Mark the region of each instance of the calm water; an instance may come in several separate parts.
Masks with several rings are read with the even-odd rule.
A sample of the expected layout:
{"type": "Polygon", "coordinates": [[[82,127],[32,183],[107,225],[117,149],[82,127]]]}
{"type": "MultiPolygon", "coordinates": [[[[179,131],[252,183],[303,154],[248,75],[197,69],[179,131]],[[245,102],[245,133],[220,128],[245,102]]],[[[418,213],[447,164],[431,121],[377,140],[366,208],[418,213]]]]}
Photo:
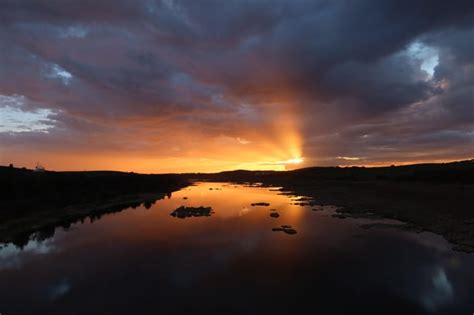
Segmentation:
{"type": "Polygon", "coordinates": [[[260,314],[318,313],[325,314],[373,313],[378,314],[468,314],[474,313],[474,255],[450,251],[450,246],[441,237],[428,233],[417,234],[389,229],[361,229],[359,225],[369,222],[359,219],[339,219],[331,217],[334,210],[330,206],[321,211],[311,211],[311,207],[293,205],[291,198],[270,189],[211,183],[204,183],[173,193],[170,199],[159,200],[149,209],[141,207],[103,216],[100,220],[75,224],[68,230],[58,230],[53,237],[43,241],[31,241],[22,249],[9,245],[0,249],[0,313],[4,315],[25,314],[167,314],[171,313],[260,314]],[[211,217],[194,217],[182,219],[170,216],[171,211],[182,205],[191,206],[211,206],[215,212],[211,217]],[[290,225],[298,231],[295,236],[271,230],[283,224],[290,225]],[[281,216],[276,219],[269,216],[271,207],[276,209],[281,216]],[[269,202],[270,207],[250,205],[256,202],[269,202]]]}

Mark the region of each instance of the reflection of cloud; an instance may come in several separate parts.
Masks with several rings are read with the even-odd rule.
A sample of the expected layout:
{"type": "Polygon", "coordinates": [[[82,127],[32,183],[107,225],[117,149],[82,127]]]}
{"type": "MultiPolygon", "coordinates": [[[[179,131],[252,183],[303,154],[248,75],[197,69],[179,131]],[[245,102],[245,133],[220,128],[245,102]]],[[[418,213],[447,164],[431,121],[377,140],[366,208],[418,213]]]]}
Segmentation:
{"type": "MultiPolygon", "coordinates": [[[[415,242],[421,245],[430,249],[441,253],[446,254],[450,253],[452,245],[448,242],[442,237],[436,234],[430,233],[424,233],[420,234],[409,234],[409,237],[415,242]]],[[[455,259],[455,257],[451,257],[455,259]]]]}
{"type": "Polygon", "coordinates": [[[422,299],[422,303],[427,310],[434,311],[439,307],[444,305],[450,302],[453,298],[454,292],[451,284],[444,270],[440,268],[436,270],[436,271],[431,280],[432,280],[431,286],[428,290],[423,293],[422,299]]]}
{"type": "Polygon", "coordinates": [[[50,298],[50,299],[55,300],[59,298],[69,292],[71,288],[71,284],[69,280],[67,279],[62,279],[60,282],[50,287],[48,294],[50,298]]]}
{"type": "Polygon", "coordinates": [[[5,269],[11,269],[18,268],[22,266],[26,255],[30,254],[33,255],[42,255],[50,253],[56,250],[52,244],[51,240],[47,240],[40,242],[36,240],[30,240],[21,250],[13,244],[8,244],[0,249],[0,270],[5,269]]]}
{"type": "Polygon", "coordinates": [[[244,207],[240,210],[238,215],[241,216],[245,215],[251,211],[248,207],[244,207]]]}

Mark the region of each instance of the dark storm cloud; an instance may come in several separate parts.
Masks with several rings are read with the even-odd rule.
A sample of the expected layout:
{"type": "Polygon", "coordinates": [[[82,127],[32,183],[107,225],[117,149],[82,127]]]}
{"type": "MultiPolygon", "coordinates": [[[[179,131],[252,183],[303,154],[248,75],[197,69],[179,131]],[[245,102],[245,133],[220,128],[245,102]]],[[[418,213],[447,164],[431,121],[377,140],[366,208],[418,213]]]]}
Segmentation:
{"type": "Polygon", "coordinates": [[[22,147],[63,145],[59,139],[74,138],[72,146],[81,143],[114,149],[141,137],[141,146],[146,149],[159,142],[157,138],[173,137],[169,130],[197,130],[205,136],[253,137],[267,133],[280,115],[292,115],[304,140],[304,154],[315,162],[340,163],[337,157],[353,156],[375,161],[402,160],[411,157],[438,159],[459,157],[446,151],[450,148],[472,157],[474,117],[474,3],[470,1],[203,1],[68,0],[40,1],[2,0],[0,4],[0,95],[20,95],[27,99],[22,106],[27,109],[44,108],[53,110],[56,124],[49,134],[34,135],[22,133],[0,134],[0,143],[13,149],[20,142],[22,147]],[[414,44],[437,54],[432,75],[424,70],[427,56],[414,54],[414,44]],[[104,140],[93,143],[100,135],[104,140]]]}

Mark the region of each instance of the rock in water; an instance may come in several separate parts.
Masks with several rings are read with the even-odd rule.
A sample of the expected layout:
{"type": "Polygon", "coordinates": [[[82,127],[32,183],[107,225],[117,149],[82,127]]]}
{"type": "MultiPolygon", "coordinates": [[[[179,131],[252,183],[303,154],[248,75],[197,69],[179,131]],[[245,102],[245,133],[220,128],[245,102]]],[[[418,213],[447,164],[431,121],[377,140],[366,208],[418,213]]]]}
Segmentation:
{"type": "Polygon", "coordinates": [[[252,203],[251,206],[269,206],[270,204],[271,203],[262,202],[258,202],[256,203],[252,203]]]}
{"type": "Polygon", "coordinates": [[[175,217],[182,218],[191,217],[212,216],[210,215],[214,213],[213,212],[211,207],[202,207],[204,206],[196,207],[191,207],[181,206],[173,211],[170,215],[175,217]]]}
{"type": "Polygon", "coordinates": [[[296,234],[297,232],[295,229],[291,228],[287,228],[282,231],[284,232],[291,235],[296,234]]]}
{"type": "Polygon", "coordinates": [[[298,232],[294,229],[290,227],[292,226],[287,225],[283,225],[280,227],[272,228],[272,231],[275,232],[283,232],[287,234],[292,235],[296,234],[298,232]]]}

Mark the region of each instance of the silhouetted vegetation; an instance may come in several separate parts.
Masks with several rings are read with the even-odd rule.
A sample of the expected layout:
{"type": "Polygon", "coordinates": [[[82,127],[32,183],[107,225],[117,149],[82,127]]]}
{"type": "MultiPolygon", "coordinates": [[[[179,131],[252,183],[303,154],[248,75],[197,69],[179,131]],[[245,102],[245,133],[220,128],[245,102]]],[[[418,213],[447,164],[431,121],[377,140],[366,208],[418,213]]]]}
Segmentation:
{"type": "Polygon", "coordinates": [[[169,174],[157,175],[145,175],[130,173],[101,171],[91,172],[58,172],[44,171],[38,172],[25,169],[10,167],[0,167],[0,242],[12,242],[21,247],[27,243],[29,239],[34,238],[39,240],[53,236],[56,228],[61,226],[66,229],[73,223],[88,218],[92,221],[98,219],[105,213],[117,212],[130,207],[135,208],[142,205],[148,210],[156,200],[171,195],[171,192],[188,185],[187,181],[181,176],[169,174]]]}
{"type": "Polygon", "coordinates": [[[104,171],[82,172],[54,172],[50,171],[40,172],[35,172],[31,170],[8,167],[0,167],[0,216],[7,216],[12,213],[16,215],[21,212],[37,211],[41,209],[60,208],[74,204],[80,204],[105,201],[120,196],[141,193],[155,193],[160,192],[165,193],[174,191],[186,185],[186,180],[179,176],[170,174],[156,175],[147,175],[131,173],[104,171]]]}
{"type": "Polygon", "coordinates": [[[147,209],[151,207],[157,200],[166,197],[162,194],[141,202],[142,197],[138,196],[135,200],[116,200],[115,203],[106,203],[99,206],[91,205],[75,206],[69,209],[67,208],[50,212],[40,211],[37,213],[30,213],[13,217],[6,221],[2,221],[0,232],[0,242],[10,242],[16,245],[17,247],[22,248],[31,240],[43,241],[54,236],[58,228],[69,229],[71,225],[79,222],[83,223],[87,220],[91,222],[99,220],[105,215],[111,213],[116,213],[129,208],[135,209],[142,205],[147,209]]]}

